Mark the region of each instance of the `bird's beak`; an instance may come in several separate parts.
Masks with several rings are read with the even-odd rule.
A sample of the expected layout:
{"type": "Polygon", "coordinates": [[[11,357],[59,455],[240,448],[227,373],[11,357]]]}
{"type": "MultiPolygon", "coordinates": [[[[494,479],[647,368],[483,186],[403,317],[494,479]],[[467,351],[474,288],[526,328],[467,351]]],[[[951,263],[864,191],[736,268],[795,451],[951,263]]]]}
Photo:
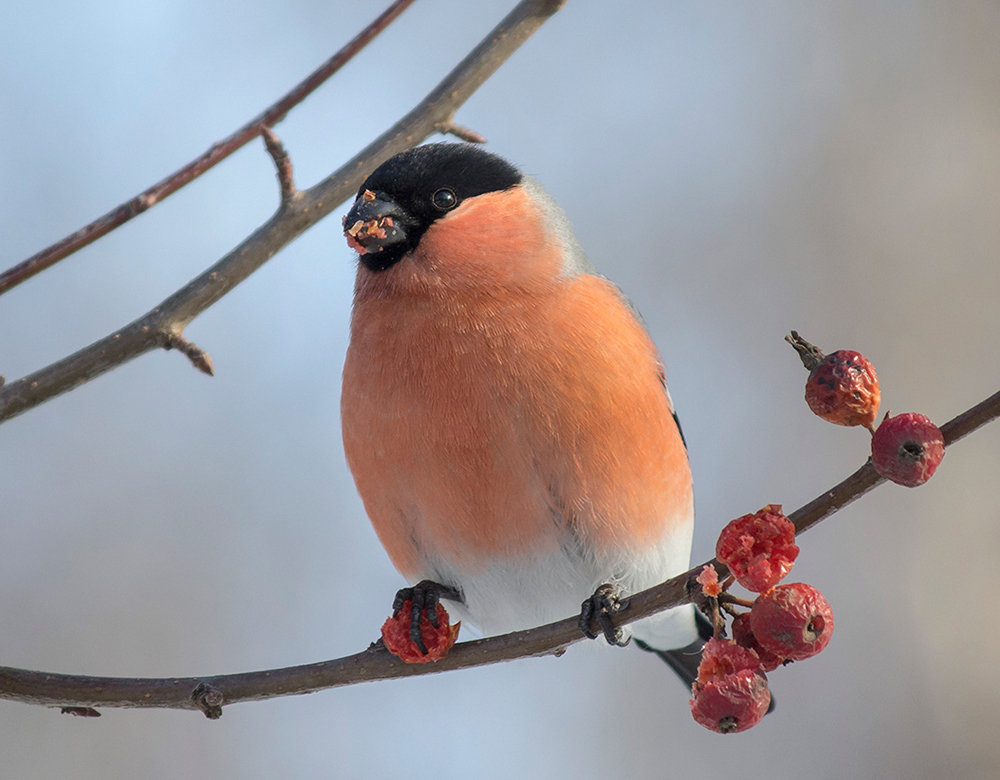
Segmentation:
{"type": "Polygon", "coordinates": [[[388,247],[396,245],[406,240],[405,223],[405,212],[392,200],[379,198],[375,193],[365,189],[357,198],[351,209],[343,220],[344,234],[350,247],[356,250],[362,256],[381,252],[388,247]]]}

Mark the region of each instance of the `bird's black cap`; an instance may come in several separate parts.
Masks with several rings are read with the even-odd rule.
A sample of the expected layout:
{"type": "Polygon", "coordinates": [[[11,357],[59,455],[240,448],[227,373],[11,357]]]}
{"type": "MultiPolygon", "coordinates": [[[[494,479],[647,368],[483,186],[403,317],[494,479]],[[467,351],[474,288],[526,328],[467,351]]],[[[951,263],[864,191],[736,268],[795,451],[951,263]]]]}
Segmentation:
{"type": "Polygon", "coordinates": [[[431,224],[469,198],[514,187],[522,181],[522,174],[508,162],[473,144],[438,143],[417,147],[396,155],[379,166],[360,187],[354,204],[344,220],[345,231],[364,251],[360,259],[370,270],[379,271],[390,267],[415,248],[431,224]]]}

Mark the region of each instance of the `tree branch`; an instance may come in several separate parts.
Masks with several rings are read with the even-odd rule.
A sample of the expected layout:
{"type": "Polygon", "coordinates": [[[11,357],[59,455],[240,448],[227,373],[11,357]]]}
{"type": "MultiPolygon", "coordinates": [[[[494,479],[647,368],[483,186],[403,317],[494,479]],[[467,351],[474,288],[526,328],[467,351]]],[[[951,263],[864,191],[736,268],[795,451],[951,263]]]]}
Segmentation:
{"type": "MultiPolygon", "coordinates": [[[[546,626],[454,645],[449,655],[434,664],[405,664],[376,643],[361,653],[320,663],[255,672],[195,678],[120,678],[65,675],[0,667],[0,699],[78,710],[95,707],[140,707],[202,710],[210,719],[220,717],[222,705],[306,693],[369,681],[436,673],[522,658],[562,653],[566,646],[583,639],[575,616],[546,626]]],[[[615,625],[623,625],[675,606],[698,600],[699,594],[693,579],[711,562],[724,578],[728,569],[713,559],[650,589],[631,596],[627,607],[611,617],[615,625]]],[[[883,482],[869,461],[846,479],[789,516],[801,533],[883,482]]],[[[940,427],[948,446],[1000,415],[1000,396],[999,392],[940,427]]]]}
{"type": "Polygon", "coordinates": [[[564,0],[523,0],[413,110],[334,173],[308,190],[296,191],[281,203],[275,215],[213,266],[143,316],[110,335],[73,354],[23,378],[0,387],[0,422],[9,419],[59,394],[76,387],[154,348],[167,346],[170,339],[180,338],[189,322],[240,283],[287,244],[333,210],[355,192],[366,175],[384,160],[421,142],[442,123],[450,124],[455,112],[539,26],[562,6],[564,0]]]}
{"type": "Polygon", "coordinates": [[[166,178],[75,232],[0,274],[0,295],[87,245],[155,205],[217,164],[260,134],[263,128],[279,123],[295,105],[301,102],[370,42],[409,6],[415,0],[394,0],[391,5],[352,40],[278,101],[226,138],[212,146],[200,156],[166,178]]]}

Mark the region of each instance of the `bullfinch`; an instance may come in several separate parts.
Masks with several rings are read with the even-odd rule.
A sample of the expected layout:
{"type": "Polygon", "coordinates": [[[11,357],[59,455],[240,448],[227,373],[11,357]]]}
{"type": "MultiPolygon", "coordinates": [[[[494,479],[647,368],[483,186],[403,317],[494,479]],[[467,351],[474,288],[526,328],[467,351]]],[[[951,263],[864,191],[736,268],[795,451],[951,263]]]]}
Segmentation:
{"type": "MultiPolygon", "coordinates": [[[[395,566],[413,586],[399,592],[393,609],[412,599],[414,639],[420,647],[419,612],[435,618],[437,599],[449,600],[452,613],[489,634],[520,630],[579,614],[581,627],[591,637],[592,619],[613,644],[624,644],[629,636],[607,620],[627,596],[688,569],[693,529],[692,483],[686,450],[657,350],[628,299],[590,264],[561,209],[533,178],[477,145],[442,143],[418,147],[392,157],[367,177],[343,223],[349,245],[359,254],[341,404],[343,438],[347,460],[375,531],[395,566]]],[[[656,652],[690,683],[705,633],[690,604],[635,622],[630,628],[639,646],[656,652]]]]}

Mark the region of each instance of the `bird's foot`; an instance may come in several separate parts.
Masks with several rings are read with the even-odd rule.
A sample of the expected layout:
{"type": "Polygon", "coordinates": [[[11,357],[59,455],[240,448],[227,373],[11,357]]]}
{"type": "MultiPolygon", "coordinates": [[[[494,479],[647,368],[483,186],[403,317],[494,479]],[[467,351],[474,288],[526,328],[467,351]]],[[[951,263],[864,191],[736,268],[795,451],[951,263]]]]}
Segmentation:
{"type": "Polygon", "coordinates": [[[628,606],[628,599],[623,599],[617,587],[610,584],[603,584],[590,597],[582,603],[578,623],[580,630],[589,638],[594,639],[602,634],[609,644],[622,647],[628,644],[631,637],[624,629],[615,627],[612,623],[612,616],[628,606]],[[591,623],[595,621],[600,630],[600,634],[591,630],[591,623]]]}
{"type": "Polygon", "coordinates": [[[411,619],[409,631],[410,638],[415,644],[422,654],[427,654],[427,649],[422,638],[420,626],[422,616],[426,616],[432,626],[438,628],[437,606],[441,598],[460,602],[464,601],[461,591],[456,588],[440,584],[430,580],[423,580],[415,585],[401,589],[396,594],[393,604],[393,617],[397,617],[401,611],[406,601],[411,601],[411,619]]]}

